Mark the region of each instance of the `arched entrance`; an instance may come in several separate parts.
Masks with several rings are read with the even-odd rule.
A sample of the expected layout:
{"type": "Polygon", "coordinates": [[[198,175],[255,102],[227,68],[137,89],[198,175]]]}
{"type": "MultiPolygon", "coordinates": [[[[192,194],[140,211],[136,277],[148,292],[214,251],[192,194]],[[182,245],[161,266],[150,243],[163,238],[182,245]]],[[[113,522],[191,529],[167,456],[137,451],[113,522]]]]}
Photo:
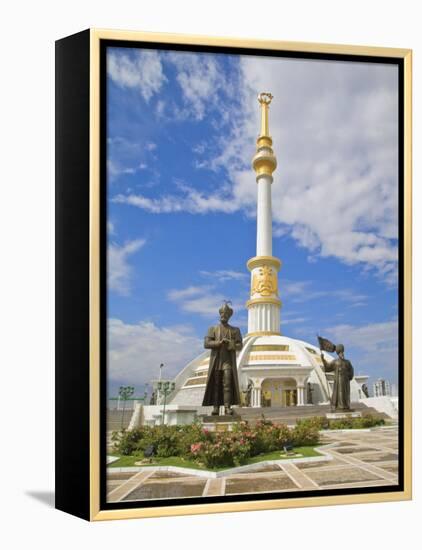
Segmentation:
{"type": "Polygon", "coordinates": [[[298,402],[297,382],[292,378],[267,378],[262,382],[261,389],[261,406],[265,407],[284,406],[282,407],[296,406],[298,402]]]}

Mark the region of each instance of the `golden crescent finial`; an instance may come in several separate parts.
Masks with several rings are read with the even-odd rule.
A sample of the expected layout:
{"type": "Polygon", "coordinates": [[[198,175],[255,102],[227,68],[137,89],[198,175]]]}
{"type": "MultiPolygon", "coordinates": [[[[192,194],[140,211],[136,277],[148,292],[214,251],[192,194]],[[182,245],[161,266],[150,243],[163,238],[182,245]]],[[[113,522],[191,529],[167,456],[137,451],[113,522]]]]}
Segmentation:
{"type": "Polygon", "coordinates": [[[258,176],[262,174],[266,174],[271,176],[276,168],[277,164],[276,158],[272,149],[272,140],[269,131],[269,106],[274,96],[269,92],[261,92],[258,96],[258,101],[260,105],[261,117],[261,129],[257,141],[257,151],[253,159],[253,167],[258,176]]]}
{"type": "Polygon", "coordinates": [[[261,105],[264,104],[269,105],[271,102],[273,98],[273,95],[269,92],[261,92],[258,96],[258,100],[261,105]]]}

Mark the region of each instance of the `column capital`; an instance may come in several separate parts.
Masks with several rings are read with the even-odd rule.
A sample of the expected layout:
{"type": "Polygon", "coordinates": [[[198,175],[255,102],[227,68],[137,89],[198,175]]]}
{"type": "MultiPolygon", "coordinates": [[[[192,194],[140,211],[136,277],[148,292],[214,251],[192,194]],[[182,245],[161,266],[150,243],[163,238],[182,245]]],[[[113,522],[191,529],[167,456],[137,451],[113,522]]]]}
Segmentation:
{"type": "Polygon", "coordinates": [[[253,257],[248,260],[247,265],[248,270],[252,271],[254,268],[259,267],[266,265],[274,267],[279,271],[281,267],[282,263],[280,259],[276,257],[272,256],[266,256],[260,255],[262,256],[257,256],[253,257]]]}

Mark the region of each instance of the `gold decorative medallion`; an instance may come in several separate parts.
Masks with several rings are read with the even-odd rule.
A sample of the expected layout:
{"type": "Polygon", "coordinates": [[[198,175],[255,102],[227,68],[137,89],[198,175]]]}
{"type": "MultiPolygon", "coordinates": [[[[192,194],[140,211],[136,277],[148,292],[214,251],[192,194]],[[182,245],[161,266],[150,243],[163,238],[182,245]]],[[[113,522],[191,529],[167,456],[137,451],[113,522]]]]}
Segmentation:
{"type": "Polygon", "coordinates": [[[273,294],[278,294],[277,280],[277,276],[274,272],[270,266],[265,265],[258,269],[258,273],[253,275],[252,281],[252,285],[251,294],[257,293],[263,296],[269,296],[273,294]]]}

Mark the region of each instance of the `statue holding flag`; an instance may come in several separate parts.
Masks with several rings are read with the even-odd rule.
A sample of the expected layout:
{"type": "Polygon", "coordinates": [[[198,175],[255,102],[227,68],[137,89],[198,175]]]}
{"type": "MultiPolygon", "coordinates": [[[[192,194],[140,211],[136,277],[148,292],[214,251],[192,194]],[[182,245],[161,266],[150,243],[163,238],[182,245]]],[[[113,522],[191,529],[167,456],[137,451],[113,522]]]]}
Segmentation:
{"type": "Polygon", "coordinates": [[[344,344],[338,344],[336,345],[324,338],[318,336],[319,345],[321,352],[321,357],[325,372],[334,372],[334,381],[333,390],[331,398],[331,407],[333,411],[350,411],[350,382],[353,378],[354,374],[354,370],[351,362],[344,357],[344,344]],[[322,352],[322,351],[332,352],[336,352],[339,357],[328,363],[322,352]]]}

